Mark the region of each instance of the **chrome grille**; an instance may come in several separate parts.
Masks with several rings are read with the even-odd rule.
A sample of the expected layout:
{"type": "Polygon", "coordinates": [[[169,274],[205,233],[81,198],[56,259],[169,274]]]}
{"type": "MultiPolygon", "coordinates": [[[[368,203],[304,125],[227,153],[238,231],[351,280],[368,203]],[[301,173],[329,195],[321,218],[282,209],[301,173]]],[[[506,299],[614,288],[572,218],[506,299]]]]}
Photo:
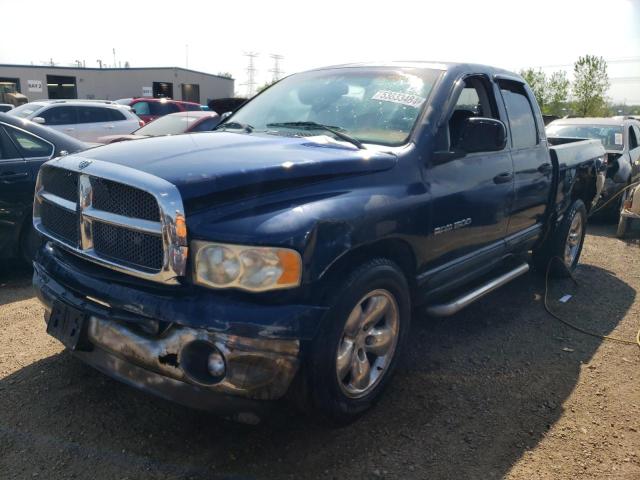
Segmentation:
{"type": "Polygon", "coordinates": [[[163,249],[161,237],[108,224],[96,222],[93,227],[93,242],[95,251],[101,256],[116,261],[121,261],[127,264],[145,269],[157,270],[161,268],[163,260],[163,249]]]}
{"type": "Polygon", "coordinates": [[[57,205],[44,201],[41,207],[42,225],[49,231],[57,237],[75,246],[79,246],[79,230],[78,217],[76,212],[67,210],[57,205]]]}
{"type": "Polygon", "coordinates": [[[55,195],[69,201],[76,202],[78,193],[78,173],[58,168],[47,168],[43,170],[43,183],[47,185],[47,191],[54,195],[55,195]]]}
{"type": "Polygon", "coordinates": [[[153,221],[160,221],[160,214],[157,202],[153,196],[147,192],[119,183],[100,178],[92,177],[91,181],[93,189],[93,207],[97,209],[121,215],[153,221]]]}
{"type": "Polygon", "coordinates": [[[36,229],[75,254],[112,269],[162,283],[177,283],[179,277],[185,275],[187,256],[187,243],[182,202],[177,188],[164,180],[132,168],[101,161],[68,156],[53,160],[42,167],[37,182],[33,216],[36,229]]]}

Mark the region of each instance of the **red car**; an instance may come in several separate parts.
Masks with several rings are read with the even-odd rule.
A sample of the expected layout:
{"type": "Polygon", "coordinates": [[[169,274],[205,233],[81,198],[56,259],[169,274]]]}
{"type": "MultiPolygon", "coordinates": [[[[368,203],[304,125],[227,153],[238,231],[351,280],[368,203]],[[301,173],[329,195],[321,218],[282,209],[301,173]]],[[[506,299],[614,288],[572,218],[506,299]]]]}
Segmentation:
{"type": "Polygon", "coordinates": [[[221,120],[217,113],[210,111],[190,111],[170,114],[142,127],[127,135],[112,135],[99,138],[97,142],[106,144],[129,140],[139,139],[158,136],[209,131],[213,130],[221,120]]]}
{"type": "Polygon", "coordinates": [[[117,100],[117,103],[129,105],[136,114],[146,123],[148,123],[162,116],[173,113],[188,111],[201,111],[199,103],[179,101],[163,98],[152,98],[142,97],[140,98],[130,98],[117,100]]]}

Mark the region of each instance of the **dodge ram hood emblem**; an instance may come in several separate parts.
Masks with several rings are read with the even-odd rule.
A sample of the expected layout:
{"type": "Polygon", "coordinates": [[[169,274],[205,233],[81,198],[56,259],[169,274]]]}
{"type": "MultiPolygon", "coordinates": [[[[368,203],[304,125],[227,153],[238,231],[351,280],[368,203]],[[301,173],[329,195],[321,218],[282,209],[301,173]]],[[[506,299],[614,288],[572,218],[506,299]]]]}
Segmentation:
{"type": "Polygon", "coordinates": [[[81,170],[85,168],[91,164],[93,162],[90,160],[83,160],[79,162],[78,167],[81,170]]]}

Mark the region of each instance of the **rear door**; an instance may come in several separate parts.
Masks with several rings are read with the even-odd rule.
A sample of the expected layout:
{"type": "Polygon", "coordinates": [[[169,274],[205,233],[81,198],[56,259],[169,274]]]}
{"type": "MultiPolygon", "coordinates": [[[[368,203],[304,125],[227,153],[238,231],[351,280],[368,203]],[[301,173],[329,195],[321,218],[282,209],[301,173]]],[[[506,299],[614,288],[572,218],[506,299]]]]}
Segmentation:
{"type": "Polygon", "coordinates": [[[106,108],[97,106],[77,106],[78,116],[78,134],[77,138],[83,141],[92,142],[96,142],[103,136],[111,134],[114,127],[106,108]]]}
{"type": "Polygon", "coordinates": [[[75,106],[61,105],[53,105],[38,114],[45,120],[45,125],[49,127],[76,138],[80,139],[79,135],[78,126],[77,110],[75,106]]]}
{"type": "Polygon", "coordinates": [[[510,135],[511,152],[514,168],[514,184],[515,196],[507,232],[508,236],[542,224],[549,197],[552,181],[552,167],[543,127],[537,120],[540,116],[534,115],[537,107],[524,84],[516,81],[508,80],[497,80],[507,114],[510,135]]]}

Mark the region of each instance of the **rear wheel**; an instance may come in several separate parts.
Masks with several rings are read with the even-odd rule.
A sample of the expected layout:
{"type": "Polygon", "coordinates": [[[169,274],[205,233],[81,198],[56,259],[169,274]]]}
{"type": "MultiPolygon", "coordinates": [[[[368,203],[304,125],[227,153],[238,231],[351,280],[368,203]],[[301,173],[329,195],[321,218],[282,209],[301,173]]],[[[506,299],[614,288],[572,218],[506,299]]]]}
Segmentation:
{"type": "Polygon", "coordinates": [[[551,261],[551,272],[554,276],[561,277],[569,276],[577,266],[582,249],[586,232],[587,213],[584,203],[578,199],[570,206],[559,225],[550,233],[546,241],[533,252],[533,258],[537,270],[546,272],[551,261]]]}
{"type": "Polygon", "coordinates": [[[410,322],[410,307],[409,288],[403,273],[394,263],[384,259],[375,259],[355,270],[336,292],[333,305],[328,312],[322,330],[317,336],[312,349],[307,378],[314,407],[327,417],[340,423],[346,423],[356,418],[368,409],[377,401],[393,374],[398,356],[403,350],[410,322]]]}

